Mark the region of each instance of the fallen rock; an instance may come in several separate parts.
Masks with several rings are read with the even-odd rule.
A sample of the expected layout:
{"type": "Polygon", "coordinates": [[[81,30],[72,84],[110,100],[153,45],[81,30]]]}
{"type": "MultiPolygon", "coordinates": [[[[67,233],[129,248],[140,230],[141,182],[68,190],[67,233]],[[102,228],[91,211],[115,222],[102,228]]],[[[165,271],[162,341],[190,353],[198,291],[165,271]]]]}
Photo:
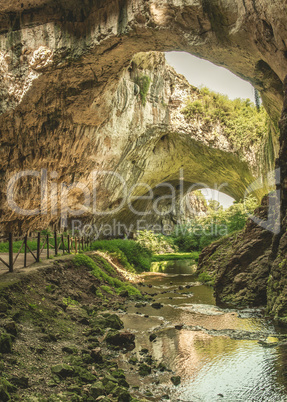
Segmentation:
{"type": "Polygon", "coordinates": [[[10,335],[5,333],[2,333],[0,336],[0,353],[11,353],[12,349],[12,339],[10,335]]]}
{"type": "Polygon", "coordinates": [[[143,363],[139,366],[139,370],[138,371],[140,376],[146,376],[150,374],[151,374],[151,367],[147,365],[144,363],[143,363]]]}
{"type": "Polygon", "coordinates": [[[66,378],[74,375],[74,369],[70,366],[66,364],[58,364],[58,365],[51,367],[51,372],[61,378],[66,378]]]}
{"type": "Polygon", "coordinates": [[[94,362],[98,363],[102,363],[103,359],[101,351],[101,348],[99,347],[96,348],[91,350],[91,356],[94,362]]]}
{"type": "Polygon", "coordinates": [[[157,302],[153,303],[152,302],[151,307],[155,309],[160,309],[164,306],[160,303],[157,302]]]}
{"type": "Polygon", "coordinates": [[[14,376],[9,380],[14,386],[25,389],[29,387],[29,377],[22,376],[20,377],[14,376]]]}
{"type": "Polygon", "coordinates": [[[106,336],[105,339],[106,342],[111,345],[120,347],[121,348],[125,348],[130,350],[134,349],[135,345],[134,341],[135,339],[135,335],[131,333],[127,332],[111,331],[109,331],[106,336]]]}
{"type": "Polygon", "coordinates": [[[105,388],[102,382],[98,381],[91,386],[89,390],[90,396],[96,399],[100,396],[103,395],[105,395],[105,388]]]}

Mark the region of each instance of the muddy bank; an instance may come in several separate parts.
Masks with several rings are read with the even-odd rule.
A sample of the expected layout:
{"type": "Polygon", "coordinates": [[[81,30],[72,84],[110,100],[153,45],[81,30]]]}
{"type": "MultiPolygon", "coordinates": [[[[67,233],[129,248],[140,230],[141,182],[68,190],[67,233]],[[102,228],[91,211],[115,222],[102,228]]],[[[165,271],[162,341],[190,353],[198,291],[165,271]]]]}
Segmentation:
{"type": "Polygon", "coordinates": [[[7,401],[112,401],[133,401],[144,400],[144,398],[132,398],[132,390],[126,380],[124,372],[118,369],[116,361],[118,354],[134,348],[135,335],[123,330],[123,324],[116,313],[125,311],[126,300],[142,300],[143,298],[137,289],[100,256],[93,255],[93,262],[97,268],[97,276],[94,270],[70,259],[59,259],[41,270],[22,276],[20,280],[15,279],[1,288],[0,295],[0,314],[1,318],[0,337],[0,401],[7,401]],[[110,286],[115,282],[118,287],[110,286]]]}

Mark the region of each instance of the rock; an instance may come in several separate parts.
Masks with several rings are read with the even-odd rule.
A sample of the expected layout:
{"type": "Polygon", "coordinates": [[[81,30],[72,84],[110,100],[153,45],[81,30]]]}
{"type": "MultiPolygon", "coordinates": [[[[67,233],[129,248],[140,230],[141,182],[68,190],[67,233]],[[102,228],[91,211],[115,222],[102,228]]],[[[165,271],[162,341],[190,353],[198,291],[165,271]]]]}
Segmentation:
{"type": "Polygon", "coordinates": [[[134,349],[135,345],[134,341],[135,339],[135,335],[131,333],[127,332],[109,331],[106,336],[105,339],[106,342],[111,345],[120,347],[121,348],[125,347],[125,348],[130,350],[134,349]]]}
{"type": "Polygon", "coordinates": [[[97,327],[101,329],[109,328],[117,330],[122,329],[124,325],[123,324],[123,323],[118,316],[119,315],[113,314],[107,314],[109,313],[96,317],[96,318],[92,323],[93,327],[97,327]]]}
{"type": "Polygon", "coordinates": [[[111,382],[113,381],[108,381],[105,385],[105,390],[107,394],[113,393],[111,392],[117,387],[117,383],[111,382]]]}
{"type": "Polygon", "coordinates": [[[166,365],[163,363],[161,361],[157,367],[158,370],[162,372],[166,371],[167,369],[166,365]]]}
{"type": "Polygon", "coordinates": [[[139,302],[135,304],[135,307],[138,308],[145,307],[147,303],[141,302],[143,303],[139,302]]]}
{"type": "Polygon", "coordinates": [[[15,386],[19,388],[21,388],[25,389],[29,387],[29,377],[21,376],[22,377],[13,376],[9,381],[15,386]]]}
{"type": "Polygon", "coordinates": [[[15,336],[17,335],[17,326],[15,322],[13,321],[9,321],[5,323],[4,322],[4,327],[8,333],[9,333],[15,336]]]}
{"type": "Polygon", "coordinates": [[[0,301],[0,313],[6,313],[8,309],[8,303],[5,301],[0,301]]]}
{"type": "Polygon", "coordinates": [[[182,329],[184,326],[184,324],[177,324],[176,326],[175,324],[175,329],[179,330],[183,330],[182,329]]]}
{"type": "Polygon", "coordinates": [[[73,347],[66,346],[62,348],[62,351],[68,354],[77,354],[78,351],[76,347],[72,346],[73,347]]]}
{"type": "Polygon", "coordinates": [[[171,377],[171,382],[176,386],[178,386],[181,382],[181,377],[179,376],[175,376],[171,377]]]}
{"type": "Polygon", "coordinates": [[[9,394],[7,390],[0,384],[0,401],[2,402],[6,402],[11,401],[10,395],[9,394]]]}
{"type": "Polygon", "coordinates": [[[224,395],[220,393],[216,395],[220,396],[218,397],[224,397],[224,395]]]}
{"type": "Polygon", "coordinates": [[[152,302],[151,307],[155,309],[160,309],[164,306],[160,303],[157,302],[153,303],[152,302]]]}
{"type": "Polygon", "coordinates": [[[93,384],[92,385],[89,390],[90,395],[95,399],[102,395],[105,395],[106,391],[104,386],[102,382],[99,381],[93,384]]]}
{"type": "Polygon", "coordinates": [[[59,364],[55,366],[51,367],[51,369],[52,373],[63,379],[70,377],[74,375],[74,369],[70,366],[64,363],[63,364],[59,364]]]}
{"type": "Polygon", "coordinates": [[[2,333],[0,336],[0,353],[11,353],[12,351],[12,339],[10,335],[5,333],[2,333]]]}
{"type": "Polygon", "coordinates": [[[130,358],[128,362],[133,365],[136,365],[138,363],[138,359],[134,356],[130,358]]]}
{"type": "Polygon", "coordinates": [[[96,382],[97,377],[91,373],[91,372],[80,366],[78,366],[74,368],[74,375],[80,379],[82,381],[86,383],[93,383],[95,380],[96,382]]]}
{"type": "Polygon", "coordinates": [[[125,388],[121,387],[115,387],[113,391],[113,396],[117,397],[118,398],[117,401],[120,402],[129,402],[133,399],[132,398],[129,392],[125,388]]]}
{"type": "Polygon", "coordinates": [[[129,294],[127,290],[122,290],[124,291],[121,291],[119,295],[120,297],[124,297],[125,298],[129,296],[129,294]]]}
{"type": "Polygon", "coordinates": [[[157,337],[157,335],[156,334],[151,334],[149,337],[149,339],[152,343],[157,337]]]}
{"type": "Polygon", "coordinates": [[[1,378],[0,381],[0,401],[3,402],[11,401],[12,400],[10,394],[11,393],[16,392],[17,388],[4,378],[1,378]]]}
{"type": "Polygon", "coordinates": [[[89,320],[88,319],[84,317],[85,318],[81,318],[79,321],[79,323],[81,323],[83,325],[89,325],[89,320]]]}
{"type": "Polygon", "coordinates": [[[146,363],[141,363],[143,364],[140,364],[139,369],[138,371],[140,376],[146,376],[150,374],[151,374],[151,367],[145,364],[146,363]]]}
{"type": "Polygon", "coordinates": [[[98,363],[102,363],[103,361],[102,353],[101,352],[101,348],[99,347],[96,348],[91,350],[91,356],[94,362],[98,363]]]}

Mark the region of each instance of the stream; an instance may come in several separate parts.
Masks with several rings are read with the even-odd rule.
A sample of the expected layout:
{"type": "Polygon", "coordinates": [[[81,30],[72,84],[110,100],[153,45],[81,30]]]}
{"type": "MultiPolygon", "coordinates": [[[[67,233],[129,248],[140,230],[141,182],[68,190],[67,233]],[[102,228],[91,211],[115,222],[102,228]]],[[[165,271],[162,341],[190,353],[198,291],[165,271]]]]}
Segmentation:
{"type": "MultiPolygon", "coordinates": [[[[160,267],[161,272],[151,272],[142,274],[142,290],[151,296],[152,300],[147,303],[128,302],[127,312],[120,315],[126,330],[136,334],[136,346],[134,350],[120,355],[119,364],[127,373],[128,382],[142,395],[144,394],[147,400],[156,401],[166,400],[191,402],[202,401],[206,402],[223,401],[287,401],[287,344],[284,344],[284,330],[275,327],[273,322],[264,318],[261,311],[257,309],[233,310],[216,307],[212,288],[198,282],[194,267],[187,261],[171,261],[160,267]],[[136,365],[131,364],[131,358],[150,364],[155,361],[157,366],[160,362],[171,371],[154,369],[148,376],[140,377],[136,365]],[[181,383],[175,387],[170,380],[172,376],[181,376],[181,383]],[[150,340],[151,333],[156,335],[155,340],[150,340]],[[156,304],[153,308],[152,303],[160,303],[161,307],[156,304]]],[[[158,263],[153,269],[159,270],[158,263]]]]}

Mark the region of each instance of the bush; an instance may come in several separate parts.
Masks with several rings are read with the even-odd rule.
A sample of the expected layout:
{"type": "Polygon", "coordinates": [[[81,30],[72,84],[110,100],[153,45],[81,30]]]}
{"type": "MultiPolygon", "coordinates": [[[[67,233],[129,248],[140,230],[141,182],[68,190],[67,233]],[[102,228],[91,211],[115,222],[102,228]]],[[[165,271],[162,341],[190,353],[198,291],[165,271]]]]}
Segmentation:
{"type": "Polygon", "coordinates": [[[197,92],[197,99],[189,99],[182,111],[184,116],[187,121],[194,119],[201,119],[205,124],[220,123],[222,126],[226,135],[234,145],[235,149],[245,151],[243,150],[256,144],[260,147],[263,138],[267,138],[270,128],[270,119],[263,107],[258,108],[248,99],[242,99],[238,98],[234,100],[230,100],[228,96],[213,92],[207,88],[203,88],[197,92]]]}
{"type": "Polygon", "coordinates": [[[140,244],[144,249],[148,249],[151,253],[155,254],[168,253],[172,253],[177,251],[177,247],[173,243],[173,239],[165,236],[161,234],[156,234],[152,231],[144,230],[145,231],[140,231],[137,233],[136,242],[140,244]]]}
{"type": "Polygon", "coordinates": [[[189,252],[192,250],[201,250],[213,242],[227,235],[243,229],[248,218],[248,214],[253,212],[257,205],[257,199],[250,197],[243,202],[235,202],[232,206],[225,210],[221,207],[219,208],[215,208],[216,203],[211,203],[208,215],[201,217],[196,217],[189,223],[185,225],[176,226],[172,234],[174,244],[176,244],[181,252],[189,252]]]}

